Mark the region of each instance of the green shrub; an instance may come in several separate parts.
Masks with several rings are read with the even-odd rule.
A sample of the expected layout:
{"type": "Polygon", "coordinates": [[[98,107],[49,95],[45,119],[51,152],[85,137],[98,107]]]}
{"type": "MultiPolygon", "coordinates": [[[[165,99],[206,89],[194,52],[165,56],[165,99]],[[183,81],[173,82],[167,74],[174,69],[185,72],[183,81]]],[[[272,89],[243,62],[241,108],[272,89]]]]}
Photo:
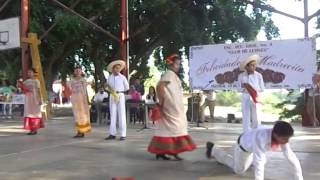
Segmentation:
{"type": "Polygon", "coordinates": [[[240,107],[241,99],[241,94],[235,91],[221,91],[216,94],[216,104],[220,106],[229,106],[240,107]]]}

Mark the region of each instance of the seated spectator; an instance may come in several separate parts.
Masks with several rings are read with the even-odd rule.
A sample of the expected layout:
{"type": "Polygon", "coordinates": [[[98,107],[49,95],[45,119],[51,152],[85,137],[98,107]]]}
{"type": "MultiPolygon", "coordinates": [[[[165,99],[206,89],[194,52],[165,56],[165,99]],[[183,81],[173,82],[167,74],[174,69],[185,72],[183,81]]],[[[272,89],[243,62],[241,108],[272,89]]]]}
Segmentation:
{"type": "Polygon", "coordinates": [[[143,96],[145,92],[144,91],[144,86],[145,85],[141,84],[141,81],[142,77],[134,79],[133,84],[133,85],[138,92],[139,92],[141,96],[143,96]]]}
{"type": "Polygon", "coordinates": [[[136,87],[132,85],[131,87],[130,85],[129,94],[131,97],[130,99],[136,101],[140,101],[141,99],[141,94],[134,88],[136,87]]]}
{"type": "Polygon", "coordinates": [[[9,84],[11,83],[7,80],[2,80],[1,83],[0,89],[0,93],[4,95],[5,97],[5,101],[9,101],[11,98],[12,93],[16,91],[17,89],[13,86],[9,84]]]}
{"type": "MultiPolygon", "coordinates": [[[[11,101],[12,95],[16,90],[16,88],[15,87],[10,85],[10,83],[6,78],[5,80],[1,80],[0,91],[0,101],[8,102],[11,101]]],[[[10,105],[8,104],[5,104],[1,105],[1,111],[3,115],[8,115],[10,110],[10,105]]]]}
{"type": "Polygon", "coordinates": [[[103,120],[104,119],[106,118],[106,114],[109,114],[108,101],[109,103],[108,99],[109,95],[108,94],[104,89],[103,87],[100,87],[98,91],[95,95],[93,101],[94,101],[94,105],[96,109],[97,113],[98,122],[101,122],[103,117],[103,120]],[[101,113],[103,113],[103,116],[102,115],[101,113]]]}
{"type": "Polygon", "coordinates": [[[141,120],[141,119],[140,116],[141,118],[139,111],[140,113],[140,107],[138,103],[136,104],[133,103],[141,101],[141,95],[135,88],[135,86],[131,85],[129,90],[129,94],[130,98],[129,100],[134,104],[130,104],[130,122],[134,121],[133,122],[135,123],[137,119],[141,120]]]}
{"type": "Polygon", "coordinates": [[[103,87],[100,87],[98,91],[95,95],[94,97],[94,101],[95,103],[99,102],[100,103],[106,100],[103,99],[108,98],[109,95],[108,94],[104,89],[103,87]]]}

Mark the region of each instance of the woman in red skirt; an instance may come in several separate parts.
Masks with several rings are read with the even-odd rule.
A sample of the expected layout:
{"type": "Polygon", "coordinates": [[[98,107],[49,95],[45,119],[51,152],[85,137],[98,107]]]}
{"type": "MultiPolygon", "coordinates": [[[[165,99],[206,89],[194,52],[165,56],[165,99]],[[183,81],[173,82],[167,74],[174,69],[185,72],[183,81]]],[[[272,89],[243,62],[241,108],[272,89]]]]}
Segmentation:
{"type": "Polygon", "coordinates": [[[42,103],[40,91],[40,84],[39,80],[36,79],[34,75],[37,72],[33,69],[31,69],[27,71],[28,79],[26,80],[20,85],[25,95],[24,117],[24,129],[30,130],[31,131],[27,134],[29,135],[33,135],[37,134],[37,130],[44,127],[44,125],[41,112],[41,103],[42,103]]]}
{"type": "Polygon", "coordinates": [[[182,87],[181,82],[177,74],[179,72],[181,64],[181,58],[177,55],[170,55],[166,61],[169,67],[169,71],[168,71],[161,77],[160,81],[157,86],[157,91],[159,102],[159,106],[161,110],[161,118],[156,122],[156,126],[155,135],[152,139],[147,150],[151,153],[155,154],[157,159],[169,160],[171,158],[166,155],[171,155],[177,160],[182,160],[182,158],[178,156],[178,154],[187,151],[193,151],[196,147],[192,139],[188,134],[187,129],[187,121],[186,116],[184,111],[183,96],[182,87]]]}

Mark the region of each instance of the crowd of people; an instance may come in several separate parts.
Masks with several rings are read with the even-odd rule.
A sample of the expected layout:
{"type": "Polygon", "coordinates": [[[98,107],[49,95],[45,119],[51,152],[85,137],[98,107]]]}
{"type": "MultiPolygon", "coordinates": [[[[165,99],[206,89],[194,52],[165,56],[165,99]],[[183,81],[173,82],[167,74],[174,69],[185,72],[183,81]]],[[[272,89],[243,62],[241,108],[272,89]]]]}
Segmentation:
{"type": "MultiPolygon", "coordinates": [[[[259,99],[259,95],[264,89],[264,84],[262,75],[255,70],[261,58],[256,54],[249,57],[240,63],[240,68],[243,72],[239,76],[238,80],[239,84],[239,90],[242,94],[242,117],[243,132],[238,137],[234,146],[233,155],[229,154],[213,142],[207,142],[205,155],[210,159],[214,159],[218,162],[232,168],[235,173],[242,174],[252,165],[254,166],[255,180],[264,180],[264,167],[267,159],[266,152],[281,150],[292,165],[295,179],[299,180],[303,179],[301,166],[298,159],[290,147],[289,140],[294,134],[294,130],[289,123],[282,121],[277,121],[272,128],[266,128],[262,127],[260,118],[261,104],[259,99]]],[[[188,132],[188,126],[187,117],[184,109],[182,85],[178,73],[181,67],[181,59],[178,55],[174,54],[165,59],[168,69],[161,77],[156,87],[150,85],[148,93],[145,96],[146,103],[152,103],[160,112],[158,119],[154,120],[155,128],[154,135],[151,139],[147,151],[155,155],[156,160],[184,160],[179,154],[188,151],[193,151],[197,146],[188,132]]],[[[125,62],[121,60],[117,60],[110,63],[107,68],[110,73],[105,86],[100,86],[98,91],[94,98],[97,108],[101,108],[103,103],[107,104],[110,116],[110,126],[105,140],[109,141],[116,140],[124,141],[127,137],[126,100],[126,96],[130,96],[131,101],[137,102],[141,101],[144,94],[144,87],[141,83],[139,78],[135,79],[130,86],[126,77],[120,73],[125,67],[125,62]]],[[[73,78],[66,84],[66,88],[69,90],[75,124],[76,133],[74,138],[84,138],[92,129],[90,119],[89,101],[87,89],[87,83],[83,76],[82,68],[77,66],[74,70],[73,78]]],[[[24,128],[30,130],[29,135],[35,135],[39,129],[44,127],[40,109],[42,101],[40,93],[40,84],[34,75],[35,71],[32,69],[28,71],[28,79],[18,85],[26,96],[25,102],[24,115],[24,128]]],[[[216,95],[214,90],[204,90],[205,98],[203,104],[199,107],[200,113],[200,122],[206,121],[205,114],[205,108],[209,107],[210,113],[210,117],[214,119],[214,112],[216,95]]],[[[132,112],[139,114],[139,102],[129,107],[132,112]]]]}
{"type": "MultiPolygon", "coordinates": [[[[0,89],[0,101],[5,102],[9,102],[11,101],[13,96],[16,94],[20,93],[16,87],[11,85],[8,79],[3,79],[1,80],[0,89]]],[[[9,104],[1,104],[0,107],[0,111],[2,116],[4,116],[8,115],[10,110],[8,109],[10,108],[9,104]]]]}

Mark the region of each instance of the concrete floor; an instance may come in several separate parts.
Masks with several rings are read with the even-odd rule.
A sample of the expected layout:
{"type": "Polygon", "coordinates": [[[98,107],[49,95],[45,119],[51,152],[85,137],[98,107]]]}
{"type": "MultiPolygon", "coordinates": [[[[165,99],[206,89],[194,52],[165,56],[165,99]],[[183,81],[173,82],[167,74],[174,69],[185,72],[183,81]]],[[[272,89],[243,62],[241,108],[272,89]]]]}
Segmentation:
{"type": "MultiPolygon", "coordinates": [[[[209,129],[198,128],[190,126],[189,132],[199,147],[195,151],[182,154],[184,161],[167,161],[155,160],[154,156],[146,151],[149,142],[153,134],[152,127],[139,132],[137,131],[142,125],[129,126],[128,131],[128,136],[126,141],[105,141],[104,139],[107,135],[105,126],[99,126],[95,125],[92,132],[85,139],[72,139],[75,132],[72,117],[56,117],[51,120],[46,122],[46,128],[39,131],[39,134],[34,136],[27,136],[25,131],[21,129],[22,122],[17,120],[0,120],[0,180],[20,180],[24,179],[41,180],[111,180],[112,177],[124,176],[130,176],[138,180],[239,180],[253,179],[253,171],[251,168],[243,177],[233,174],[231,170],[217,163],[213,160],[207,160],[204,155],[205,147],[205,142],[209,140],[214,142],[229,149],[232,144],[241,131],[241,126],[238,124],[212,123],[205,124],[209,129]]],[[[301,162],[305,180],[316,180],[320,179],[320,169],[319,165],[320,159],[320,135],[319,128],[303,128],[296,124],[296,135],[292,140],[292,146],[301,162]]],[[[290,166],[279,151],[268,155],[269,160],[266,166],[265,176],[270,180],[291,180],[292,178],[290,166]]]]}

